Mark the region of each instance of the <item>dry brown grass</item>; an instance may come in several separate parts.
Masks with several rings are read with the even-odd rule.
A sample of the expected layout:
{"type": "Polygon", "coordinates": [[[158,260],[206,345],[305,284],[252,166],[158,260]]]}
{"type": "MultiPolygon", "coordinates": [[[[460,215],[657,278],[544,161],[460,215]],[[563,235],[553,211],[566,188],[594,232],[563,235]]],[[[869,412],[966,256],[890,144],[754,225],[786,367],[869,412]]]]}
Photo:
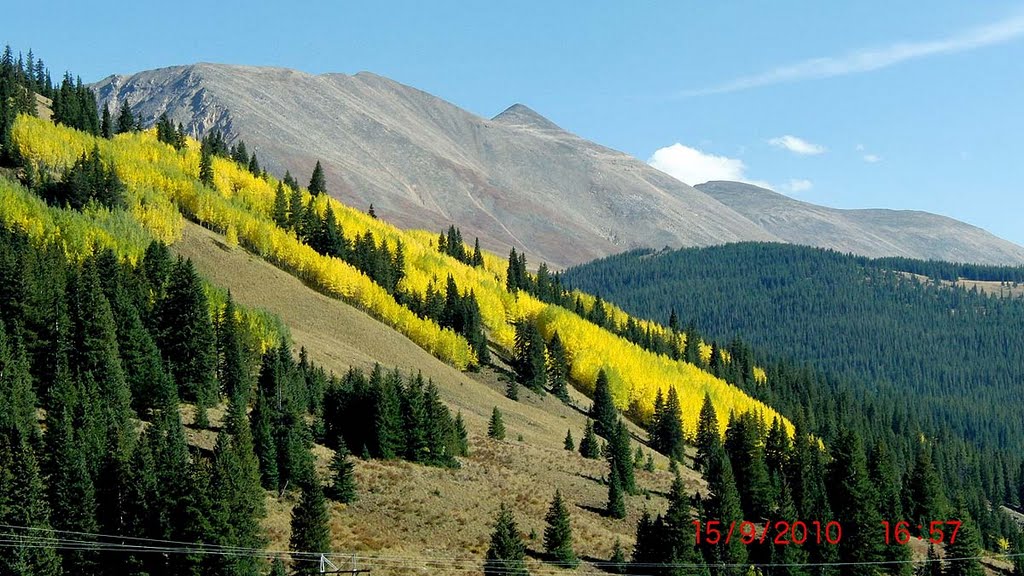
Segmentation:
{"type": "MultiPolygon", "coordinates": [[[[216,285],[230,289],[234,298],[242,304],[262,307],[278,314],[289,327],[296,346],[306,346],[312,359],[339,374],[353,365],[369,369],[376,361],[387,367],[398,366],[402,371],[418,370],[438,384],[443,399],[454,410],[461,411],[470,432],[471,454],[456,470],[430,468],[403,462],[355,461],[360,499],[350,505],[332,504],[333,551],[380,558],[360,561],[378,573],[425,573],[424,558],[444,558],[447,570],[460,565],[478,573],[487,547],[494,514],[502,501],[512,505],[525,538],[533,530],[538,538],[526,542],[532,553],[543,550],[544,514],[556,488],[561,489],[571,509],[577,553],[584,558],[607,560],[617,538],[628,551],[632,547],[637,519],[645,506],[653,512],[663,511],[671,478],[664,458],[656,457],[656,473],[638,472],[638,485],[651,494],[628,497],[629,516],[623,520],[606,519],[600,512],[606,501],[606,488],[601,482],[608,465],[564,451],[561,445],[568,428],[579,442],[585,420],[580,410],[565,405],[549,395],[541,397],[521,389],[519,403],[505,398],[501,372],[462,373],[434,358],[405,337],[350,306],[313,291],[293,277],[241,249],[228,246],[220,236],[193,224],[186,225],[183,239],[172,247],[177,252],[192,259],[201,273],[216,285]],[[504,413],[508,440],[498,442],[486,437],[487,422],[495,405],[504,413]],[[412,558],[400,567],[383,557],[412,558]]],[[[289,515],[295,496],[287,494],[280,498],[268,494],[266,527],[271,549],[287,548],[289,515]]],[[[213,433],[189,431],[196,444],[212,447],[213,433]]],[[[684,469],[684,478],[691,492],[703,484],[692,470],[684,469]]],[[[331,454],[329,450],[318,446],[316,451],[322,473],[331,454]]],[[[587,408],[589,400],[573,391],[574,404],[587,408]]],[[[531,557],[531,570],[551,568],[531,557]]],[[[218,409],[209,411],[211,424],[223,417],[218,409]]],[[[186,422],[191,422],[192,410],[185,408],[186,422]]]]}

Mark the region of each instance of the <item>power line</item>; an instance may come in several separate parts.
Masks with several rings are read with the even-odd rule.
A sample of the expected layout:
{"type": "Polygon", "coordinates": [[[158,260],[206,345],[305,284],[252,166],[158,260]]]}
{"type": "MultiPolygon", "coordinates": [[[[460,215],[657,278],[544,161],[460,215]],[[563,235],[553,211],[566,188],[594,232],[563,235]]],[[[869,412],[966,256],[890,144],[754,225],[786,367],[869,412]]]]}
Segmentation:
{"type": "MultiPolygon", "coordinates": [[[[372,564],[378,563],[397,568],[419,568],[445,572],[475,572],[480,570],[481,560],[457,556],[405,556],[369,555],[262,549],[170,540],[61,530],[0,524],[0,528],[10,532],[0,532],[0,548],[45,548],[112,553],[152,553],[239,556],[266,558],[289,558],[294,561],[319,562],[321,558],[350,559],[372,564]],[[140,544],[127,544],[119,541],[132,541],[140,544]],[[59,536],[63,534],[71,535],[76,538],[59,536]]],[[[842,562],[770,563],[636,563],[590,562],[596,568],[632,567],[637,568],[703,568],[707,566],[746,568],[877,566],[1010,559],[1024,556],[1024,552],[989,555],[980,555],[972,557],[842,562]]],[[[533,570],[538,574],[553,573],[557,567],[569,567],[569,563],[545,562],[549,569],[533,570]]],[[[510,574],[514,569],[495,565],[493,572],[510,574]]],[[[606,572],[575,571],[578,575],[597,576],[606,572]]],[[[350,569],[338,573],[353,573],[350,569]]]]}

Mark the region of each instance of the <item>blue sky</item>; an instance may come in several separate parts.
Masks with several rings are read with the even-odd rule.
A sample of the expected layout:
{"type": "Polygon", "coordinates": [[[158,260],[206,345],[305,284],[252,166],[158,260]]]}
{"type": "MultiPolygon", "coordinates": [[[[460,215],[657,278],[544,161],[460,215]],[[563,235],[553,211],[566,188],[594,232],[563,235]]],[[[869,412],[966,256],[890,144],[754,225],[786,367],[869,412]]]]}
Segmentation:
{"type": "Polygon", "coordinates": [[[922,2],[512,2],[508,3],[432,2],[221,2],[128,3],[10,2],[0,38],[17,49],[33,48],[56,72],[68,68],[90,82],[111,74],[200,61],[292,67],[314,73],[371,71],[420,88],[483,116],[493,116],[512,103],[523,102],[567,129],[655,164],[692,184],[711,178],[733,178],[764,184],[800,199],[837,207],[882,207],[926,210],[956,217],[1024,245],[1024,114],[1020,113],[1024,95],[1024,2],[922,2]]]}

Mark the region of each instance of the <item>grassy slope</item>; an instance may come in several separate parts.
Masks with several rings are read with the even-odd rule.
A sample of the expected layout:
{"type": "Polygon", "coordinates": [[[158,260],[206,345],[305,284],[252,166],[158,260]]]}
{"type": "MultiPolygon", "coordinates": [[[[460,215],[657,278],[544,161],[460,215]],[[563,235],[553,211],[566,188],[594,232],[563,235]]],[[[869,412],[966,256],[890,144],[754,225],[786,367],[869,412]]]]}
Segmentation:
{"type": "MultiPolygon", "coordinates": [[[[640,486],[653,491],[650,500],[638,495],[628,501],[629,517],[621,521],[609,520],[596,512],[605,504],[606,488],[597,481],[607,472],[604,461],[589,461],[561,449],[567,428],[579,441],[584,423],[582,414],[550,397],[540,398],[523,391],[519,403],[503,396],[503,385],[496,372],[462,373],[434,358],[407,338],[348,305],[315,292],[290,275],[239,248],[229,247],[220,236],[189,222],[173,250],[193,259],[200,273],[216,285],[230,289],[236,301],[273,311],[288,325],[296,345],[306,347],[312,359],[339,374],[352,365],[368,368],[376,362],[406,370],[418,370],[438,383],[443,398],[453,410],[461,410],[470,433],[472,455],[458,471],[440,470],[400,462],[356,461],[361,499],[350,506],[334,505],[332,519],[335,551],[384,556],[456,557],[478,568],[487,546],[493,514],[501,500],[513,504],[524,535],[535,529],[539,539],[527,543],[532,551],[542,550],[543,516],[556,487],[561,488],[571,505],[578,554],[606,561],[618,537],[628,552],[632,545],[636,522],[645,504],[652,512],[664,510],[664,494],[671,480],[664,460],[658,458],[659,472],[638,474],[640,486]],[[487,421],[494,405],[504,411],[509,440],[500,443],[486,438],[487,421]]],[[[287,546],[288,512],[293,503],[288,498],[268,500],[269,517],[266,522],[274,549],[287,546]]],[[[683,474],[691,492],[703,483],[688,468],[683,474]]],[[[383,561],[369,562],[374,571],[390,572],[383,561]]],[[[318,448],[325,463],[330,451],[318,448]]],[[[590,402],[578,395],[577,404],[585,406],[590,402]]]]}

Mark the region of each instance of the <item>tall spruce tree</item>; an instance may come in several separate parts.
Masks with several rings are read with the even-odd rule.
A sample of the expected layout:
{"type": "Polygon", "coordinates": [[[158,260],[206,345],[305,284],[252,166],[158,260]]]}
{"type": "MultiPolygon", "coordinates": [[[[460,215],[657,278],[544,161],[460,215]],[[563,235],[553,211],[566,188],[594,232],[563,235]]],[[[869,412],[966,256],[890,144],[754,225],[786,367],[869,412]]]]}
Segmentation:
{"type": "MultiPolygon", "coordinates": [[[[44,483],[35,454],[27,438],[8,429],[0,432],[0,524],[24,527],[26,535],[35,535],[48,532],[51,528],[50,519],[51,514],[46,495],[44,483]]],[[[9,545],[0,547],[0,573],[15,576],[59,576],[63,574],[60,557],[53,546],[44,542],[34,543],[27,539],[21,542],[15,537],[9,545]]]]}
{"type": "Polygon", "coordinates": [[[200,410],[213,405],[217,398],[216,370],[217,366],[216,337],[209,310],[208,302],[199,277],[191,260],[179,258],[169,274],[165,295],[156,305],[158,344],[169,364],[170,370],[181,390],[183,399],[194,401],[200,410]]]}
{"type": "Polygon", "coordinates": [[[119,107],[119,113],[116,125],[115,132],[120,134],[134,131],[138,129],[138,124],[126,100],[122,100],[119,107]]]}
{"type": "Polygon", "coordinates": [[[743,479],[743,489],[740,493],[743,510],[750,516],[757,519],[769,518],[774,506],[771,481],[765,464],[763,447],[760,442],[761,436],[759,426],[760,416],[753,412],[748,412],[738,416],[731,414],[724,445],[726,452],[730,459],[736,477],[743,479]]]}
{"type": "MultiPolygon", "coordinates": [[[[854,431],[844,431],[834,443],[832,453],[833,460],[829,468],[828,481],[831,491],[831,508],[843,527],[843,535],[838,547],[840,562],[865,563],[882,561],[883,557],[878,531],[882,520],[877,507],[877,493],[869,478],[865,454],[859,437],[854,431]]],[[[856,575],[874,574],[875,568],[869,564],[851,564],[847,569],[848,573],[856,575]]]]}
{"type": "Polygon", "coordinates": [[[109,108],[109,104],[105,102],[101,117],[101,136],[108,139],[114,135],[114,127],[109,108]]]}
{"type": "Polygon", "coordinates": [[[504,440],[506,432],[502,415],[499,409],[495,406],[492,411],[492,412],[488,427],[488,436],[493,439],[500,440],[504,440]]]}
{"type": "Polygon", "coordinates": [[[579,446],[580,453],[584,458],[593,459],[599,458],[600,454],[600,448],[598,439],[595,433],[592,420],[587,419],[582,437],[579,446]]]}
{"type": "Polygon", "coordinates": [[[351,503],[357,498],[354,471],[354,465],[351,460],[345,443],[341,441],[330,462],[330,469],[332,474],[329,495],[333,499],[342,503],[351,503]]]}
{"type": "MultiPolygon", "coordinates": [[[[48,429],[48,448],[50,452],[49,477],[50,507],[57,512],[52,519],[53,529],[92,534],[98,533],[96,491],[81,444],[75,436],[70,412],[53,415],[51,425],[48,429]]],[[[72,566],[86,574],[94,573],[98,567],[99,557],[97,551],[67,549],[59,551],[65,566],[72,566]]]]}
{"type": "Polygon", "coordinates": [[[608,377],[605,371],[600,369],[597,376],[593,396],[593,402],[589,414],[594,422],[594,430],[597,435],[607,438],[614,432],[618,415],[610,390],[608,377]]]}
{"type": "Polygon", "coordinates": [[[318,160],[312,173],[308,187],[308,191],[314,196],[324,193],[326,193],[326,180],[323,169],[319,160],[318,160]]]}
{"type": "Polygon", "coordinates": [[[711,458],[722,446],[721,433],[715,409],[708,392],[706,394],[699,414],[696,432],[696,455],[694,459],[694,468],[702,472],[706,470],[711,458]]]}
{"type": "Polygon", "coordinates": [[[217,327],[218,373],[221,388],[230,402],[237,397],[240,405],[245,406],[249,404],[249,386],[247,381],[243,346],[240,333],[240,328],[233,299],[229,290],[217,327]]]}
{"type": "Polygon", "coordinates": [[[544,532],[544,540],[545,552],[551,556],[556,564],[565,567],[574,568],[580,563],[573,549],[572,536],[572,530],[568,510],[562,498],[561,491],[557,490],[545,517],[547,525],[544,532]]]}
{"type": "Polygon", "coordinates": [[[608,484],[608,496],[605,513],[609,516],[618,520],[626,517],[626,511],[624,493],[620,476],[617,468],[612,467],[609,475],[608,484]]]}
{"type": "Polygon", "coordinates": [[[514,359],[513,366],[521,383],[535,392],[542,392],[547,382],[545,351],[545,343],[537,328],[529,321],[525,319],[515,323],[515,336],[513,353],[514,359]]]}
{"type": "Polygon", "coordinates": [[[610,467],[617,472],[623,491],[628,494],[636,494],[636,487],[632,451],[630,445],[630,433],[623,420],[619,419],[616,425],[614,432],[609,439],[607,455],[610,467]]]}
{"type": "Polygon", "coordinates": [[[978,527],[966,510],[961,506],[956,516],[962,523],[957,533],[955,540],[949,541],[953,533],[950,529],[946,534],[945,567],[944,576],[983,576],[985,572],[978,558],[981,554],[982,547],[978,527]]]}
{"type": "Polygon", "coordinates": [[[937,518],[944,518],[947,513],[947,505],[942,485],[931,458],[931,446],[923,442],[917,446],[916,460],[908,482],[910,501],[909,515],[914,522],[926,525],[931,521],[937,518]]]}
{"type": "Polygon", "coordinates": [[[574,440],[571,433],[571,429],[569,429],[563,442],[563,448],[567,451],[574,452],[576,448],[574,440]]]}
{"type": "Polygon", "coordinates": [[[460,410],[456,416],[454,423],[455,435],[457,439],[458,455],[459,456],[465,457],[469,455],[469,447],[468,432],[460,410]]]}
{"type": "Polygon", "coordinates": [[[202,146],[200,154],[200,159],[198,177],[201,183],[209,187],[214,187],[214,171],[212,161],[213,152],[206,146],[202,146]]]}
{"type": "Polygon", "coordinates": [[[564,402],[569,402],[568,381],[568,377],[570,370],[566,349],[556,329],[547,345],[548,359],[547,372],[548,382],[553,395],[564,402]]]}
{"type": "Polygon", "coordinates": [[[665,404],[659,415],[656,411],[656,418],[652,424],[652,448],[674,460],[681,461],[683,457],[685,448],[682,424],[682,412],[678,394],[675,387],[670,387],[665,404]]]}
{"type": "MultiPolygon", "coordinates": [[[[663,548],[661,562],[674,565],[689,565],[699,567],[704,562],[700,552],[695,546],[696,537],[690,513],[690,500],[686,493],[683,482],[677,466],[673,465],[673,482],[670,489],[668,498],[669,504],[661,523],[661,540],[663,548]]],[[[682,568],[668,571],[672,573],[678,573],[682,568]]]]}
{"type": "MultiPolygon", "coordinates": [[[[705,467],[705,476],[710,494],[703,508],[702,526],[712,520],[719,521],[723,526],[738,525],[744,518],[740,497],[730,461],[723,448],[719,449],[709,455],[705,467]]],[[[746,564],[748,558],[747,549],[740,539],[734,538],[730,540],[722,537],[717,544],[704,544],[703,550],[706,563],[717,573],[732,576],[742,574],[746,571],[737,567],[746,564]]]]}
{"type": "Polygon", "coordinates": [[[279,182],[275,192],[275,196],[272,211],[272,218],[277,226],[282,228],[286,228],[288,224],[288,198],[286,194],[283,183],[279,182]]]}
{"type": "MultiPolygon", "coordinates": [[[[289,542],[289,549],[295,552],[330,553],[329,513],[321,485],[316,481],[308,483],[303,487],[299,503],[292,511],[291,522],[291,534],[289,542]]],[[[300,566],[298,574],[313,574],[318,573],[318,569],[314,566],[300,566]]]]}
{"type": "Polygon", "coordinates": [[[522,540],[511,509],[505,503],[501,503],[491,536],[490,545],[487,551],[483,569],[485,576],[528,576],[525,562],[526,549],[522,540]]]}

